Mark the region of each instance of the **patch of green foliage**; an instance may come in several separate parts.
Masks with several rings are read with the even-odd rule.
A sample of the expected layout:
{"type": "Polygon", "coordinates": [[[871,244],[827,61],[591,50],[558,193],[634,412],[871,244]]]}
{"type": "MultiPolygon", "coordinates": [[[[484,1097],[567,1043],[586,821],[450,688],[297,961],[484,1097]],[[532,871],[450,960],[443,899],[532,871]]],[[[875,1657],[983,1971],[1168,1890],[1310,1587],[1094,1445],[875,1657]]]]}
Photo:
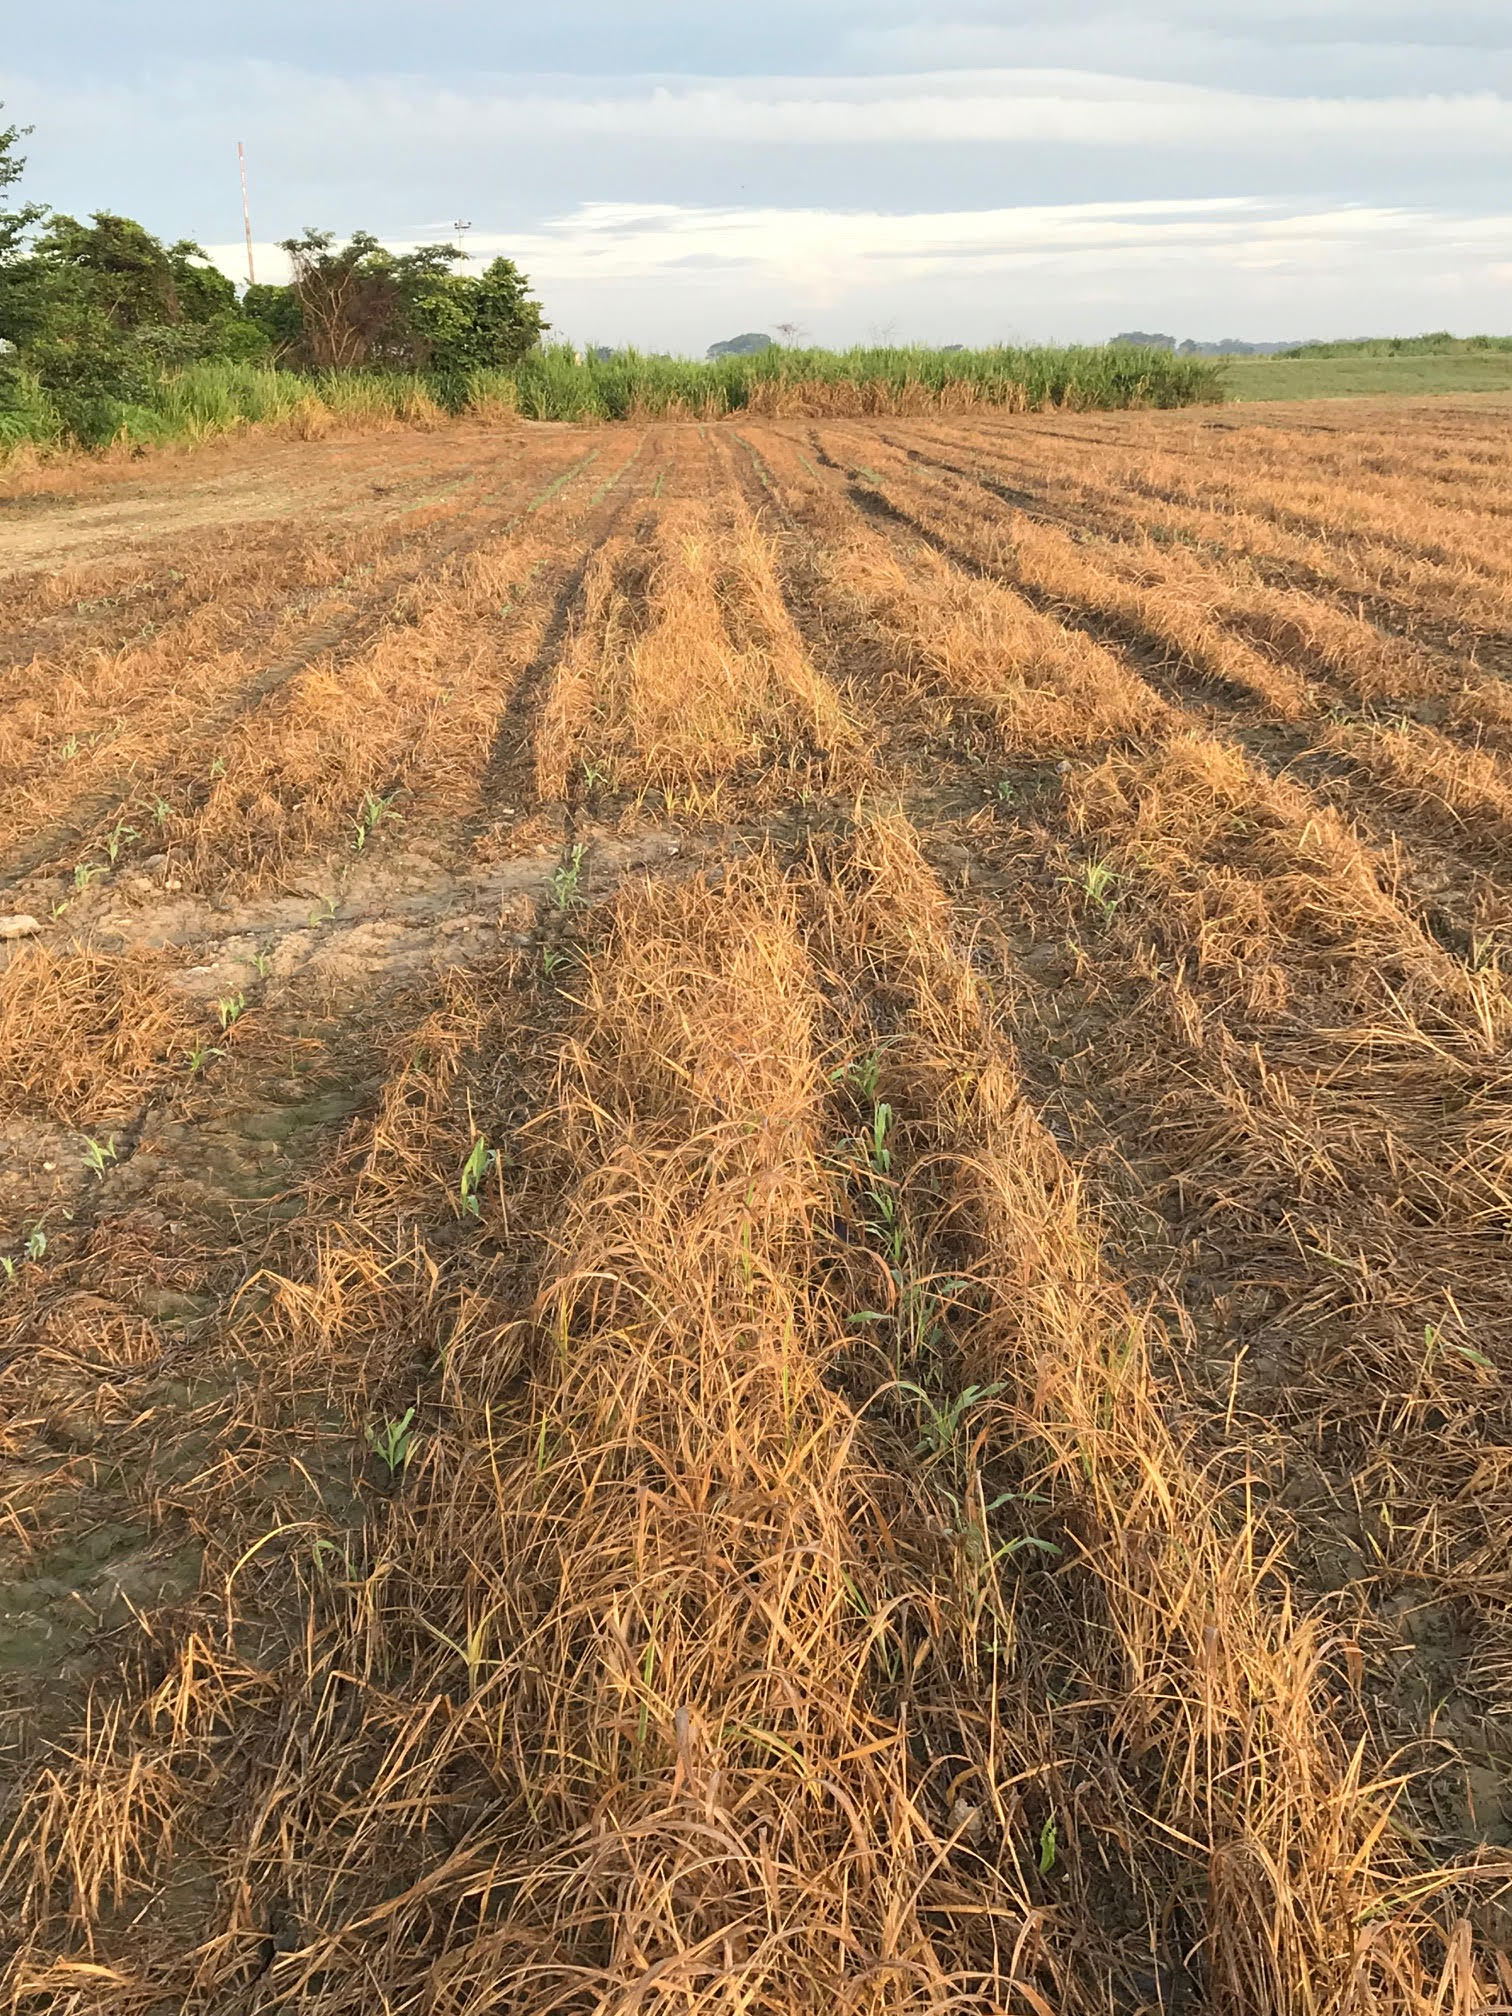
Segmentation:
{"type": "Polygon", "coordinates": [[[86,224],[68,215],[52,215],[20,254],[0,267],[0,326],[29,378],[55,414],[60,431],[86,444],[109,440],[122,425],[122,408],[150,408],[165,374],[205,359],[252,361],[267,348],[260,332],[242,316],[233,286],[190,240],[167,246],[132,220],[102,210],[86,224]]]}
{"type": "Polygon", "coordinates": [[[281,242],[293,265],[293,282],[286,290],[257,289],[256,312],[264,332],[277,343],[279,358],[297,368],[323,370],[388,368],[431,375],[441,384],[458,383],[475,371],[509,369],[537,344],[547,326],[525,278],[511,260],[496,258],[479,274],[454,271],[464,256],[455,245],[425,245],[403,254],[390,253],[369,233],[357,232],[340,248],[329,232],[310,230],[281,242]]]}
{"type": "Polygon", "coordinates": [[[314,397],[335,412],[467,406],[475,374],[509,370],[538,342],[546,325],[525,276],[508,259],[496,259],[480,273],[457,271],[463,255],[451,245],[423,246],[396,256],[363,231],[339,247],[332,234],[311,230],[284,242],[295,269],[291,285],[236,288],[191,240],[166,244],[133,220],[102,210],[86,222],[9,199],[25,165],[18,149],[25,128],[0,128],[0,449],[23,440],[96,446],[115,440],[158,441],[280,414],[314,397]],[[399,381],[381,396],[364,386],[349,398],[334,382],[352,372],[399,381]],[[275,370],[294,379],[287,387],[269,384],[275,370]]]}

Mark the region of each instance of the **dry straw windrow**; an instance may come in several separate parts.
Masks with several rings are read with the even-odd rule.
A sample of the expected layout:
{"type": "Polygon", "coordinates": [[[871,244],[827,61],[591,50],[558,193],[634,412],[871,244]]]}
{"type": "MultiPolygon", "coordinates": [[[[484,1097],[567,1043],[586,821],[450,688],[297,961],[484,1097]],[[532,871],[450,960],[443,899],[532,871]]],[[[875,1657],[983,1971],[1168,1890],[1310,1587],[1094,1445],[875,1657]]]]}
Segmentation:
{"type": "Polygon", "coordinates": [[[783,509],[803,531],[801,592],[816,602],[833,663],[867,671],[861,694],[880,727],[896,723],[900,698],[916,713],[920,697],[964,701],[992,723],[992,738],[1003,753],[1033,757],[1160,729],[1171,710],[1116,654],[1032,607],[1007,584],[953,567],[924,543],[912,540],[904,554],[883,533],[860,522],[809,461],[779,437],[763,441],[783,509]]]}
{"type": "MultiPolygon", "coordinates": [[[[1356,841],[1314,806],[1254,774],[1236,753],[1193,739],[1138,757],[1116,755],[1075,781],[1066,806],[1074,842],[1056,893],[1024,892],[1043,929],[1058,909],[1080,972],[1072,998],[1054,1011],[1086,1017],[1098,1030],[1095,1071],[1069,1074],[1081,1100],[1133,1148],[1139,1199],[1162,1197],[1189,1222],[1196,1253],[1210,1250],[1265,1291],[1238,1358],[1221,1353],[1212,1374],[1256,1411],[1262,1463],[1314,1471],[1317,1529],[1303,1535],[1295,1556],[1332,1587],[1331,1545],[1362,1548],[1381,1596],[1406,1588],[1423,1604],[1455,1602],[1476,1692],[1489,1705],[1504,1699],[1506,1582],[1500,1504],[1512,1435],[1500,1352],[1506,1329],[1499,1254],[1509,1181],[1505,995],[1495,972],[1468,973],[1399,911],[1356,841]],[[1305,1458],[1292,1441],[1316,1437],[1305,1458]]],[[[1375,1684],[1391,1697],[1392,1626],[1364,1609],[1357,1620],[1375,1684]]],[[[1474,1752],[1486,1742],[1467,1701],[1452,1723],[1474,1752]]],[[[1493,1891],[1503,1872],[1495,1860],[1466,1879],[1493,1891]]],[[[1385,1719],[1409,1741],[1411,1718],[1392,1708],[1385,1719]]]]}
{"type": "Polygon", "coordinates": [[[11,1113],[36,1112],[71,1124],[124,1118],[150,1083],[181,1062],[206,1027],[206,1009],[174,985],[171,963],[150,953],[110,954],[82,946],[59,950],[47,944],[19,946],[0,975],[0,1099],[11,1113]]]}
{"type": "MultiPolygon", "coordinates": [[[[0,812],[0,842],[23,860],[67,849],[70,862],[157,849],[213,832],[222,817],[235,830],[211,852],[239,856],[263,851],[268,824],[287,832],[292,792],[313,822],[358,820],[366,792],[383,787],[394,762],[376,745],[384,717],[401,724],[390,750],[415,732],[424,710],[414,683],[425,645],[411,636],[429,610],[433,638],[449,596],[482,637],[470,663],[485,663],[489,628],[544,563],[540,533],[557,518],[571,525],[582,505],[558,476],[538,496],[545,516],[526,509],[541,471],[529,467],[518,498],[528,531],[489,535],[487,498],[448,499],[404,513],[399,526],[350,545],[342,568],[316,547],[290,588],[287,552],[280,572],[242,574],[237,597],[198,611],[148,642],[95,658],[86,674],[59,681],[0,719],[0,753],[8,754],[15,785],[0,812]],[[228,772],[250,743],[260,771],[278,770],[278,752],[265,747],[271,726],[293,741],[288,789],[263,773],[234,789],[228,772]],[[371,720],[347,724],[359,689],[371,720]],[[319,805],[325,789],[345,796],[331,809],[319,805]],[[332,729],[328,752],[310,749],[324,738],[322,720],[332,729]]],[[[462,707],[488,707],[487,681],[436,677],[431,692],[441,706],[460,688],[462,707]]]]}
{"type": "Polygon", "coordinates": [[[840,778],[865,771],[861,737],[840,696],[810,663],[784,603],[770,541],[758,524],[742,511],[681,505],[662,509],[649,542],[601,552],[592,563],[573,640],[543,712],[537,736],[537,780],[543,796],[562,797],[575,770],[607,778],[617,789],[699,793],[699,787],[761,774],[770,783],[795,773],[840,778]]]}
{"type": "MultiPolygon", "coordinates": [[[[1451,723],[1478,738],[1500,723],[1502,684],[1452,669],[1364,619],[1318,599],[1267,586],[1246,569],[1143,540],[1091,544],[1004,508],[952,479],[925,483],[912,471],[897,488],[915,522],[975,558],[990,574],[1018,582],[1075,615],[1088,612],[1139,638],[1154,638],[1185,666],[1248,690],[1285,722],[1316,714],[1327,693],[1318,680],[1338,680],[1363,702],[1431,696],[1449,701],[1451,723]],[[1307,682],[1286,667],[1310,667],[1307,682]]],[[[1347,756],[1392,791],[1398,803],[1449,814],[1469,833],[1500,832],[1505,820],[1507,784],[1502,758],[1493,750],[1462,746],[1427,725],[1335,721],[1320,730],[1319,747],[1347,756]]],[[[1108,652],[1068,629],[1059,659],[1048,664],[1062,709],[1079,724],[1049,723],[1066,747],[1121,726],[1149,726],[1159,703],[1126,704],[1122,723],[1110,722],[1106,708],[1115,693],[1143,684],[1108,652]],[[1099,676],[1067,677],[1077,647],[1099,676]]],[[[998,583],[966,583],[961,571],[918,553],[890,566],[917,591],[920,577],[943,572],[954,592],[988,600],[998,583]]],[[[994,657],[957,649],[953,661],[993,667],[994,657]]],[[[1029,653],[1022,636],[1008,655],[1018,676],[1029,653]]],[[[843,578],[865,579],[848,553],[837,569],[843,578]]],[[[931,627],[916,618],[904,626],[921,638],[931,627]]]]}
{"type": "Polygon", "coordinates": [[[422,792],[470,801],[510,694],[539,644],[547,619],[545,592],[563,563],[563,544],[612,487],[630,460],[623,455],[590,497],[569,500],[436,569],[430,578],[404,590],[375,640],[354,658],[319,658],[232,723],[191,809],[168,818],[164,837],[199,882],[212,885],[229,877],[253,887],[345,833],[359,850],[394,809],[395,798],[422,792]]]}
{"type": "MultiPolygon", "coordinates": [[[[721,881],[630,892],[583,977],[547,1101],[509,1151],[540,1164],[511,1208],[481,1175],[477,1258],[447,1240],[460,1215],[445,1171],[497,1131],[495,1046],[515,1042],[506,993],[465,981],[416,1033],[350,1170],[347,1207],[260,1321],[290,1368],[338,1365],[371,1410],[439,1347],[443,1380],[390,1510],[375,1509],[340,1593],[317,1594],[281,1676],[237,1675],[236,1640],[191,1639],[128,1729],[114,1708],[37,1778],[9,1847],[22,1909],[45,1930],[56,1898],[100,1936],[104,1979],[157,1993],[182,1972],[133,1974],[101,1914],[169,1880],[180,1840],[216,1856],[230,1896],[279,1897],[298,1935],[272,1963],[266,2005],[356,2011],[378,1982],[393,2006],[630,2009],[653,1987],[715,2009],[1114,2009],[1194,1963],[1222,2009],[1335,2012],[1419,1978],[1469,1993],[1468,1956],[1392,1899],[1408,1871],[1388,1807],[1329,1723],[1316,1634],[1293,1616],[1279,1565],[1188,1457],[1161,1407],[1138,1314],[1104,1273],[1070,1173],[1032,1116],[913,835],[902,821],[868,827],[813,880],[758,861],[721,881]],[[532,1312],[510,1301],[505,1239],[548,1201],[532,1312]],[[218,1812],[217,1775],[253,1742],[251,1798],[218,1812]]],[[[199,1993],[234,1978],[258,1935],[239,1910],[199,1938],[199,1993]]]]}

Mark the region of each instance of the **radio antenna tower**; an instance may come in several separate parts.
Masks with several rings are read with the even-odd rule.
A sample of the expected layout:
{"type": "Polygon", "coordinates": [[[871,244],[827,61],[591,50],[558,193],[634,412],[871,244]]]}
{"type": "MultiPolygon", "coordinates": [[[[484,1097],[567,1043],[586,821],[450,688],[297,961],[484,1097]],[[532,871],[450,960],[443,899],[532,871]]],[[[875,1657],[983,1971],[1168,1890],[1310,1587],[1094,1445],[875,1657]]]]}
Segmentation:
{"type": "Polygon", "coordinates": [[[248,197],[244,144],[239,140],[237,144],[246,245],[249,286],[255,285],[255,273],[252,235],[248,197]]]}

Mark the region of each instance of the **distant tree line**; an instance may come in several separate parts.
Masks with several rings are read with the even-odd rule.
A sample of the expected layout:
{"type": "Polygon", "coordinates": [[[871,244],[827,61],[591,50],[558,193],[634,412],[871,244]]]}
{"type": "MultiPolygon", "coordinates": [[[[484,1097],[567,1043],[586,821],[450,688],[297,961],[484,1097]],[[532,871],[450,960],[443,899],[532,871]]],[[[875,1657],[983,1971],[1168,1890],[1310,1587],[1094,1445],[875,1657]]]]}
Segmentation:
{"type": "Polygon", "coordinates": [[[397,256],[361,230],[340,246],[332,233],[312,229],[282,242],[293,266],[290,284],[235,288],[193,240],[165,243],[132,219],[101,210],[85,222],[12,197],[25,165],[17,147],[27,129],[0,128],[0,413],[39,387],[70,433],[86,443],[111,437],[123,406],[146,405],[166,372],[206,360],[327,371],[362,369],[426,373],[444,398],[477,370],[510,368],[535,346],[548,326],[523,274],[509,259],[496,258],[480,273],[457,270],[464,254],[451,244],[427,245],[397,256]]]}
{"type": "Polygon", "coordinates": [[[1287,350],[1287,356],[1314,359],[1356,357],[1437,356],[1482,352],[1505,353],[1512,350],[1512,337],[1481,334],[1460,338],[1444,330],[1411,337],[1369,338],[1309,343],[1287,350]]]}
{"type": "Polygon", "coordinates": [[[1289,352],[1293,346],[1282,342],[1266,342],[1254,343],[1228,337],[1217,341],[1177,340],[1174,336],[1155,332],[1131,331],[1121,333],[1110,339],[1113,345],[1164,350],[1180,356],[1232,357],[1271,356],[1289,352]]]}

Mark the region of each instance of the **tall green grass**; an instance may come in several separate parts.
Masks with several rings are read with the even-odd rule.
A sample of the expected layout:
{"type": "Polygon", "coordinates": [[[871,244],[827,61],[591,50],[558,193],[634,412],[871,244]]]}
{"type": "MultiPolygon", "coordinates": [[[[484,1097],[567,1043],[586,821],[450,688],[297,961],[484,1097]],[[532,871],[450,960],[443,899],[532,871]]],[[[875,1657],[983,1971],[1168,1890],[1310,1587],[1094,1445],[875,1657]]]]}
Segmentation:
{"type": "Polygon", "coordinates": [[[996,405],[1024,411],[1049,405],[1088,408],[1182,405],[1222,400],[1222,368],[1207,359],[1177,358],[1166,352],[1115,347],[943,350],[918,347],[859,347],[843,351],[780,348],[704,362],[619,351],[607,358],[580,358],[565,344],[536,351],[511,374],[518,410],[528,418],[568,420],[650,417],[680,413],[709,417],[742,411],[907,411],[939,406],[996,405]]]}
{"type": "MultiPolygon", "coordinates": [[[[163,376],[149,404],[119,402],[115,407],[110,441],[126,447],[200,441],[255,425],[284,425],[314,435],[342,425],[433,424],[447,417],[434,385],[419,375],[367,373],[304,375],[249,363],[205,362],[163,376]]],[[[35,377],[23,370],[16,377],[10,398],[0,406],[0,449],[14,449],[27,442],[44,449],[73,447],[63,418],[35,377]]]]}
{"type": "MultiPolygon", "coordinates": [[[[907,413],[989,406],[1018,410],[1183,405],[1223,399],[1223,367],[1211,360],[1122,347],[961,350],[879,347],[834,351],[776,348],[753,355],[702,362],[623,351],[585,358],[561,343],[534,352],[515,369],[444,382],[412,375],[353,372],[312,376],[245,363],[200,363],[163,377],[149,404],[120,404],[113,417],[112,439],[127,446],[202,440],[254,425],[281,425],[309,435],[342,426],[438,424],[448,413],[576,422],[665,417],[713,418],[744,411],[772,414],[907,413]]],[[[67,428],[43,388],[23,369],[0,411],[0,449],[69,447],[67,428]]]]}

